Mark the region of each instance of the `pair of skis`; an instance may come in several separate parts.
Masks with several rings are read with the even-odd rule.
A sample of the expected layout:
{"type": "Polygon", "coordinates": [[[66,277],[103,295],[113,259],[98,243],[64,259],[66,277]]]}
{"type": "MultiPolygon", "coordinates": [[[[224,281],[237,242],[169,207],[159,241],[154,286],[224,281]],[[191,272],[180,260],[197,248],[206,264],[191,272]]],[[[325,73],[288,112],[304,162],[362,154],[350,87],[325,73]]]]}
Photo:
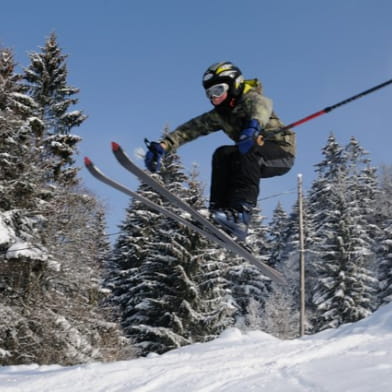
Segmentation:
{"type": "Polygon", "coordinates": [[[112,179],[106,175],[87,157],[84,158],[85,165],[88,170],[95,178],[125,194],[143,203],[150,208],[158,212],[167,217],[172,219],[202,235],[224,248],[236,254],[258,268],[263,274],[279,284],[283,284],[287,282],[282,274],[266,264],[259,260],[246,249],[235,241],[231,236],[217,227],[196,210],[172,193],[149,174],[134,163],[126,154],[119,144],[112,142],[112,150],[119,163],[126,169],[137,177],[142,182],[148,185],[163,197],[174,205],[190,215],[191,219],[187,219],[155,203],[112,179]]]}

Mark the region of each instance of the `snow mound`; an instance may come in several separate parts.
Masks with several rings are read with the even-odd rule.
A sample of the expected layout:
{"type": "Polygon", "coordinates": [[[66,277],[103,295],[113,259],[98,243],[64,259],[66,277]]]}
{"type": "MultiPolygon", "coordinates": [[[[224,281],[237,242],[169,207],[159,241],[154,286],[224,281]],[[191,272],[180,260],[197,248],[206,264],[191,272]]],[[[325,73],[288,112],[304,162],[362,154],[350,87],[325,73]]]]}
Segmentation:
{"type": "Polygon", "coordinates": [[[0,391],[46,392],[61,391],[96,392],[235,392],[257,391],[280,392],[350,392],[390,392],[392,382],[392,303],[381,308],[368,318],[352,324],[345,325],[335,330],[328,330],[315,335],[289,341],[283,341],[259,331],[242,332],[234,327],[225,331],[216,339],[210,342],[191,345],[174,350],[162,355],[152,355],[147,358],[105,364],[97,363],[71,367],[26,365],[0,368],[0,391]]]}

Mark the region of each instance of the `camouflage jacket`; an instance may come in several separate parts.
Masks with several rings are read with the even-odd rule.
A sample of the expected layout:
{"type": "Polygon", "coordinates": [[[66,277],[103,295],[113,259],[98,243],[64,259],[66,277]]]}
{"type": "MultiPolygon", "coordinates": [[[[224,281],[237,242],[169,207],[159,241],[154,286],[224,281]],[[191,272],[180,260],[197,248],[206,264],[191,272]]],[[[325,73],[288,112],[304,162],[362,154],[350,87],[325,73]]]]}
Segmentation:
{"type": "Polygon", "coordinates": [[[271,142],[280,144],[282,148],[293,155],[295,155],[295,136],[294,132],[290,130],[282,133],[275,133],[269,137],[268,131],[281,129],[284,125],[272,109],[272,101],[262,94],[261,85],[257,79],[249,81],[245,81],[245,89],[243,95],[232,110],[222,111],[215,109],[195,117],[179,126],[167,135],[162,141],[166,143],[169,151],[174,150],[182,145],[199,137],[216,131],[223,130],[234,142],[238,141],[241,131],[246,128],[248,122],[252,119],[257,119],[265,133],[265,139],[271,142]]]}

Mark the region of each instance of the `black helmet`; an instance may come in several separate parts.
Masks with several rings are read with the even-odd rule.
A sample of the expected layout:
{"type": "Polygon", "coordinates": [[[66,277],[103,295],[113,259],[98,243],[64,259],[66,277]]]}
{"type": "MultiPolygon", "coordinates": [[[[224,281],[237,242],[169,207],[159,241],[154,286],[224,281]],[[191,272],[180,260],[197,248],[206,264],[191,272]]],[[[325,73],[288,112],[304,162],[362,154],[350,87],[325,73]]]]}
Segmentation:
{"type": "Polygon", "coordinates": [[[240,70],[240,69],[230,62],[221,62],[212,65],[207,69],[203,75],[203,87],[206,89],[214,85],[224,83],[228,84],[229,88],[229,95],[230,99],[236,98],[240,96],[243,90],[244,86],[244,79],[240,70]]]}

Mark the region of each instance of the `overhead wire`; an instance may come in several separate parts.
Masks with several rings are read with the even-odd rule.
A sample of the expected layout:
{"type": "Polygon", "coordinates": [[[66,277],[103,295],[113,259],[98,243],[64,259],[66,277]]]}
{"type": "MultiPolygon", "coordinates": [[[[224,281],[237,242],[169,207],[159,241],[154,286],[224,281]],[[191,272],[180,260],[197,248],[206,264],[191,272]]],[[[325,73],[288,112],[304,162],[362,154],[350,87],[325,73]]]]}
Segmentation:
{"type": "MultiPolygon", "coordinates": [[[[274,194],[258,199],[258,201],[261,201],[276,198],[280,196],[282,196],[295,193],[295,188],[291,188],[293,189],[289,189],[286,191],[274,194]]],[[[9,253],[10,252],[17,252],[27,250],[39,250],[39,248],[35,247],[31,246],[33,247],[18,248],[20,249],[10,250],[4,250],[0,249],[0,253],[5,254],[9,253]]],[[[107,233],[103,234],[103,237],[110,237],[121,234],[120,230],[119,232],[107,233]]],[[[69,243],[76,242],[76,240],[70,240],[65,243],[69,243]]],[[[40,215],[46,214],[42,212],[38,212],[37,215],[42,214],[40,215]]],[[[30,217],[33,214],[29,213],[30,217]]]]}

